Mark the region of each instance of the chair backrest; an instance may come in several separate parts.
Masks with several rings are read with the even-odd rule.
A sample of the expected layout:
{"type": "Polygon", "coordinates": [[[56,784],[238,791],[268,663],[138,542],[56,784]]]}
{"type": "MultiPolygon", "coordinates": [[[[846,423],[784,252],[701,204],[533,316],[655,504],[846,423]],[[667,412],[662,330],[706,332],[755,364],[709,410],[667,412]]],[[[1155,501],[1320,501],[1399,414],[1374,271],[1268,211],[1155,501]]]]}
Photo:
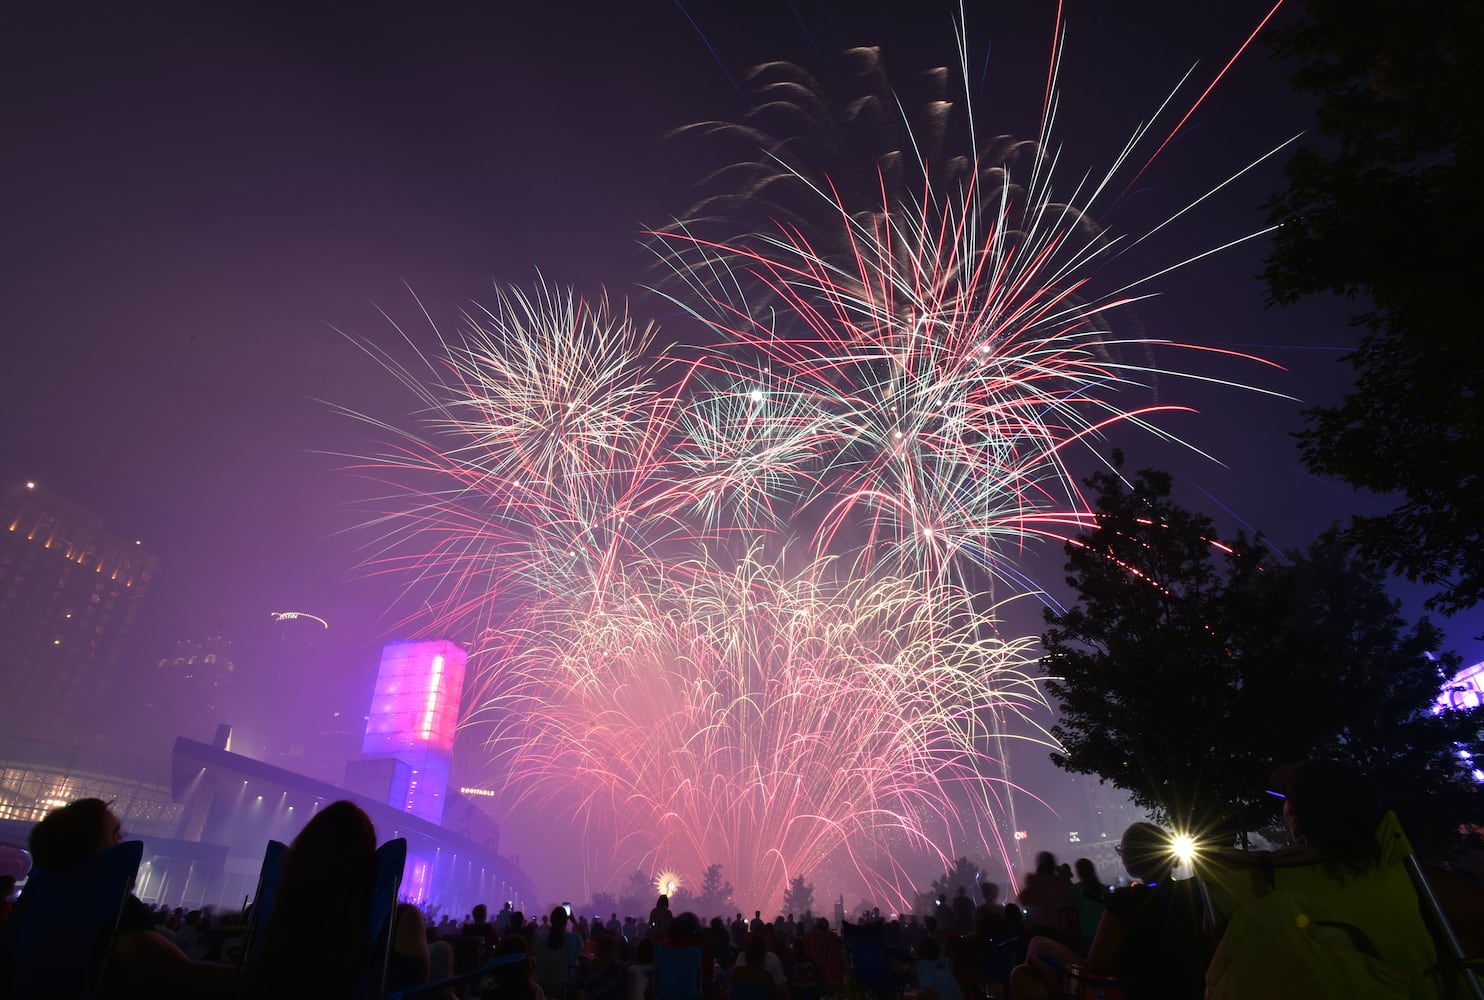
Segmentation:
{"type": "MultiPolygon", "coordinates": [[[[688,1000],[700,997],[704,990],[704,977],[706,970],[702,969],[702,948],[700,944],[674,946],[661,942],[655,946],[653,963],[655,984],[653,993],[656,1000],[688,1000]]],[[[543,947],[543,943],[538,940],[535,947],[543,947]]]]}
{"type": "Polygon", "coordinates": [[[1418,895],[1420,909],[1437,946],[1439,956],[1447,970],[1443,974],[1445,984],[1454,984],[1454,991],[1475,1000],[1484,1000],[1484,980],[1480,979],[1479,971],[1484,959],[1468,955],[1457,933],[1440,902],[1425,868],[1415,853],[1410,853],[1404,861],[1405,869],[1418,895]]]}
{"type": "Polygon", "coordinates": [[[985,954],[985,978],[987,982],[999,983],[1008,987],[1010,976],[1015,966],[1022,964],[1026,956],[1028,942],[1019,937],[1012,937],[994,943],[993,947],[985,954]]]}
{"type": "Polygon", "coordinates": [[[269,926],[269,918],[273,913],[273,904],[278,901],[278,891],[283,882],[283,855],[288,852],[288,845],[277,840],[271,840],[263,853],[263,865],[258,870],[258,890],[252,898],[252,908],[248,915],[248,931],[242,940],[242,966],[252,968],[252,952],[255,946],[263,944],[263,928],[269,926]]]}
{"type": "MultiPolygon", "coordinates": [[[[1382,861],[1357,875],[1313,859],[1286,853],[1245,855],[1218,851],[1198,865],[1198,874],[1210,884],[1210,896],[1218,910],[1232,918],[1208,977],[1208,983],[1225,974],[1235,984],[1250,964],[1260,973],[1271,967],[1274,944],[1242,947],[1242,932],[1267,926],[1255,919],[1242,920],[1262,907],[1281,908],[1287,896],[1307,914],[1324,914],[1305,921],[1308,928],[1344,928],[1347,936],[1338,942],[1359,941],[1353,949],[1409,983],[1423,983],[1439,991],[1484,998],[1484,990],[1473,977],[1462,972],[1461,951],[1420,867],[1396,815],[1388,811],[1376,830],[1382,861]],[[1260,961],[1247,961],[1252,951],[1258,951],[1260,961]]],[[[1347,952],[1328,965],[1310,962],[1317,971],[1355,958],[1347,952]]],[[[1308,942],[1292,942],[1295,955],[1308,942]]]]}
{"type": "Polygon", "coordinates": [[[467,985],[476,983],[489,976],[498,976],[499,970],[516,965],[524,966],[529,960],[525,952],[498,956],[470,971],[440,980],[387,992],[383,1000],[403,1000],[407,998],[437,994],[441,995],[451,989],[459,996],[463,996],[467,985]]]}
{"type": "Polygon", "coordinates": [[[263,971],[259,962],[254,961],[256,949],[261,946],[268,920],[271,915],[284,874],[284,860],[288,847],[282,842],[270,840],[265,850],[256,892],[249,917],[239,960],[240,968],[245,969],[250,980],[249,991],[254,994],[262,993],[261,980],[263,971]]]}
{"type": "Polygon", "coordinates": [[[0,940],[0,974],[5,977],[0,994],[20,1000],[33,997],[91,997],[106,971],[123,906],[135,882],[142,859],[143,843],[135,841],[122,843],[87,858],[63,872],[52,872],[33,867],[0,940]]]}
{"type": "Polygon", "coordinates": [[[407,842],[405,838],[396,838],[381,846],[376,853],[376,871],[368,934],[373,945],[372,952],[380,965],[374,971],[374,993],[379,997],[385,989],[386,977],[394,936],[395,912],[407,854],[407,842]]]}
{"type": "Polygon", "coordinates": [[[887,952],[884,927],[880,924],[860,925],[843,923],[842,934],[850,964],[850,969],[856,983],[866,992],[878,997],[893,996],[896,991],[887,952]]]}

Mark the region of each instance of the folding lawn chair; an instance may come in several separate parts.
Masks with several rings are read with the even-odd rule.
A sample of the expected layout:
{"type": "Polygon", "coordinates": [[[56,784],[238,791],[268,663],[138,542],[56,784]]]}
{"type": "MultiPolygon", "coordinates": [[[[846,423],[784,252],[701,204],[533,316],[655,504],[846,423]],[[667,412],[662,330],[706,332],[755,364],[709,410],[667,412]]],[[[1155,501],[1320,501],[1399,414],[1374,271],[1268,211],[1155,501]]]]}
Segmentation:
{"type": "Polygon", "coordinates": [[[17,1000],[36,998],[91,998],[96,994],[112,957],[113,941],[126,900],[135,882],[142,859],[143,843],[136,841],[119,844],[86,858],[61,873],[33,867],[0,939],[0,995],[17,1000]]]}

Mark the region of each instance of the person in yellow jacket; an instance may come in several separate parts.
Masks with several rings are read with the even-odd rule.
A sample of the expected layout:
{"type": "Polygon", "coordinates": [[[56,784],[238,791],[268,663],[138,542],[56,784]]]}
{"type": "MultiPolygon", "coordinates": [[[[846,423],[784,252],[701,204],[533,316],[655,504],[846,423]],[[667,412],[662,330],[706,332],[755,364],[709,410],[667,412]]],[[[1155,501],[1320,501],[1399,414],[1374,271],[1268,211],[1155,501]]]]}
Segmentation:
{"type": "Polygon", "coordinates": [[[1341,997],[1345,1000],[1390,997],[1430,1000],[1443,995],[1436,947],[1422,917],[1417,894],[1403,862],[1413,851],[1394,813],[1383,812],[1368,781],[1355,767],[1327,760],[1309,760],[1281,769],[1274,779],[1294,846],[1273,852],[1206,852],[1196,860],[1197,874],[1207,885],[1215,918],[1229,921],[1207,973],[1207,1000],[1247,997],[1341,997]]]}

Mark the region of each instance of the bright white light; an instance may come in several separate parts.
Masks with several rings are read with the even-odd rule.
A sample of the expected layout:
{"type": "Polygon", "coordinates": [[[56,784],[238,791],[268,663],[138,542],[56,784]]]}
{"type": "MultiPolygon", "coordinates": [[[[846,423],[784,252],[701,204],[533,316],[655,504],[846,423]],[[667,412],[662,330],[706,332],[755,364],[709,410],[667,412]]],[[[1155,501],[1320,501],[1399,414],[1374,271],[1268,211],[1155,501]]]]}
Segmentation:
{"type": "Polygon", "coordinates": [[[422,737],[429,740],[432,735],[432,729],[438,697],[440,693],[441,683],[444,667],[444,658],[442,654],[434,656],[432,661],[428,681],[429,686],[422,725],[422,737]]]}
{"type": "Polygon", "coordinates": [[[1196,846],[1193,838],[1185,834],[1180,834],[1175,836],[1172,842],[1172,849],[1182,865],[1189,865],[1192,861],[1196,852],[1196,846]]]}
{"type": "Polygon", "coordinates": [[[759,389],[753,389],[750,394],[750,398],[755,402],[761,402],[763,399],[763,392],[759,389]]]}

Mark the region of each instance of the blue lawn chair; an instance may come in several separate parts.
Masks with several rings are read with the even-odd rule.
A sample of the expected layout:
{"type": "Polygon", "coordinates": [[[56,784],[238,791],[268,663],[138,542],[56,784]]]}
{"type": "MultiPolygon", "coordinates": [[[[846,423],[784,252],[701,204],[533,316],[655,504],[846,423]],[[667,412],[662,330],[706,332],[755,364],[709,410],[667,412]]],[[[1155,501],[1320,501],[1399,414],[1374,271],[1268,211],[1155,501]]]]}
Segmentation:
{"type": "Polygon", "coordinates": [[[91,856],[59,873],[33,867],[0,941],[0,995],[17,1000],[37,998],[92,998],[103,980],[113,949],[113,940],[127,898],[135,882],[142,859],[143,843],[136,841],[122,843],[91,856]]]}
{"type": "Polygon", "coordinates": [[[852,977],[855,983],[862,991],[879,1000],[895,996],[901,992],[889,961],[884,927],[880,924],[859,925],[848,923],[842,924],[842,935],[852,977]]]}
{"type": "Polygon", "coordinates": [[[368,932],[373,945],[372,954],[377,956],[379,966],[374,972],[374,996],[380,997],[386,989],[386,980],[394,934],[395,912],[407,854],[407,842],[405,838],[396,838],[381,846],[376,853],[376,882],[373,896],[368,932]]]}
{"type": "Polygon", "coordinates": [[[261,964],[254,961],[256,949],[261,946],[262,936],[273,908],[283,878],[284,858],[288,848],[286,844],[271,839],[266,846],[256,893],[248,920],[238,967],[245,970],[249,979],[248,991],[251,996],[263,993],[261,964]]]}
{"type": "Polygon", "coordinates": [[[476,984],[487,976],[491,975],[500,968],[530,961],[526,952],[497,956],[474,970],[430,983],[411,986],[387,993],[382,1000],[408,1000],[417,996],[442,992],[449,989],[455,989],[457,995],[463,995],[462,989],[471,984],[476,984]]]}

